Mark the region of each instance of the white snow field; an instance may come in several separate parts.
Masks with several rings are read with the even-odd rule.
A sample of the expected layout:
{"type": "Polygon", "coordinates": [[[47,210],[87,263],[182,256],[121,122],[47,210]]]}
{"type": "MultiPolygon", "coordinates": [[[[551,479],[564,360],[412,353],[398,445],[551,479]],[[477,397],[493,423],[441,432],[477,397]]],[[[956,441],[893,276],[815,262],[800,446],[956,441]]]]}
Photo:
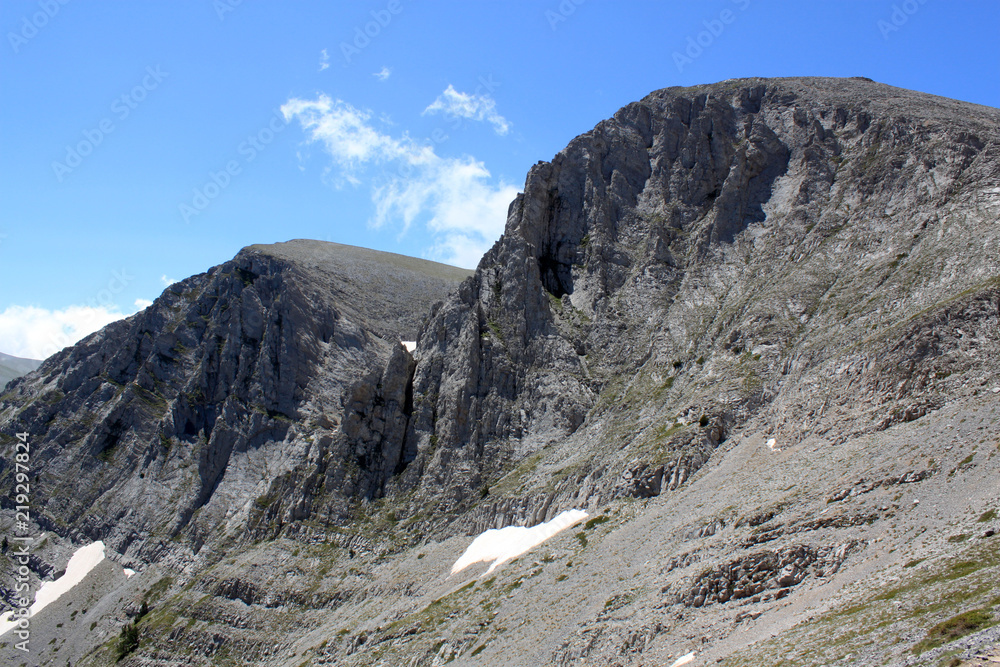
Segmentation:
{"type": "Polygon", "coordinates": [[[490,573],[502,563],[517,557],[562,531],[587,518],[588,514],[581,510],[573,509],[564,511],[550,521],[542,523],[530,528],[514,526],[487,530],[476,538],[452,567],[451,574],[455,574],[475,563],[489,561],[493,561],[485,574],[490,573]]]}
{"type": "Polygon", "coordinates": [[[691,652],[679,658],[669,667],[680,667],[687,664],[692,663],[696,655],[692,652],[691,652]]]}
{"type": "Polygon", "coordinates": [[[416,341],[401,341],[401,343],[408,352],[413,353],[416,348],[416,341]]]}
{"type": "MultiPolygon", "coordinates": [[[[100,540],[78,549],[69,560],[64,574],[56,580],[42,583],[29,610],[29,618],[57,599],[84,579],[90,571],[105,559],[105,545],[100,540]]],[[[0,636],[17,627],[18,623],[13,617],[13,611],[0,621],[0,636]]]]}

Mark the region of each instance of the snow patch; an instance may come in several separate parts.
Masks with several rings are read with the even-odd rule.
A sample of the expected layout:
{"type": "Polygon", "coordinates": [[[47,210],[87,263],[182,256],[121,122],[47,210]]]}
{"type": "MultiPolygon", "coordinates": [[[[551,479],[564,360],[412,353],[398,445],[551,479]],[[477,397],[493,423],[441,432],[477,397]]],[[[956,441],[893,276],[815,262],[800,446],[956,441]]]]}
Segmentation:
{"type": "Polygon", "coordinates": [[[776,440],[775,438],[771,438],[766,443],[768,447],[771,451],[776,451],[781,452],[780,448],[776,448],[776,440]]]}
{"type": "Polygon", "coordinates": [[[401,341],[401,343],[406,350],[411,353],[415,352],[416,346],[416,341],[401,341]]]}
{"type": "Polygon", "coordinates": [[[123,568],[123,572],[127,579],[128,579],[135,575],[136,573],[133,569],[127,568],[123,568]]]}
{"type": "Polygon", "coordinates": [[[530,528],[511,526],[500,529],[491,529],[484,532],[475,539],[452,567],[451,573],[455,574],[475,563],[489,561],[493,561],[486,573],[490,573],[501,564],[517,557],[562,531],[587,518],[588,514],[583,510],[572,509],[563,512],[551,520],[530,528]]]}
{"type": "MultiPolygon", "coordinates": [[[[101,540],[89,545],[79,548],[68,561],[64,575],[55,580],[43,583],[37,592],[34,603],[30,606],[29,617],[33,616],[67,592],[84,579],[89,572],[105,559],[105,546],[101,540]]],[[[14,612],[12,612],[0,621],[0,636],[18,626],[18,622],[13,619],[14,612]]]]}
{"type": "Polygon", "coordinates": [[[684,665],[688,664],[694,661],[695,656],[694,652],[691,652],[677,659],[670,667],[680,667],[684,665]]]}

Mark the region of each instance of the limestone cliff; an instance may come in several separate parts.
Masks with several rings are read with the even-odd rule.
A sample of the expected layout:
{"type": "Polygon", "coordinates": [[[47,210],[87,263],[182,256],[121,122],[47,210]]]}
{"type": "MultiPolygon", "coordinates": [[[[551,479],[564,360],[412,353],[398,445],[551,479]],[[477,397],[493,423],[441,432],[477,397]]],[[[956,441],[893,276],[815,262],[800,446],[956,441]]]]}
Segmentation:
{"type": "MultiPolygon", "coordinates": [[[[171,287],[152,307],[65,350],[7,388],[0,404],[0,433],[28,430],[35,439],[42,527],[79,541],[99,538],[144,577],[104,598],[91,641],[71,650],[86,664],[112,664],[114,636],[144,600],[154,603],[131,664],[302,664],[667,664],[691,650],[706,664],[934,664],[946,657],[933,628],[968,611],[984,624],[998,606],[996,535],[1000,374],[1000,111],[856,79],[743,79],[654,92],[575,139],[552,160],[535,165],[508,213],[506,231],[471,275],[438,265],[312,241],[250,247],[226,264],[171,287]],[[569,507],[585,508],[593,519],[482,579],[474,568],[454,577],[448,569],[476,532],[505,525],[534,525],[569,507]],[[397,342],[416,339],[412,356],[397,342]]],[[[978,634],[962,651],[986,645],[989,628],[968,622],[978,634]]],[[[43,577],[59,566],[55,556],[33,567],[43,577]]]]}

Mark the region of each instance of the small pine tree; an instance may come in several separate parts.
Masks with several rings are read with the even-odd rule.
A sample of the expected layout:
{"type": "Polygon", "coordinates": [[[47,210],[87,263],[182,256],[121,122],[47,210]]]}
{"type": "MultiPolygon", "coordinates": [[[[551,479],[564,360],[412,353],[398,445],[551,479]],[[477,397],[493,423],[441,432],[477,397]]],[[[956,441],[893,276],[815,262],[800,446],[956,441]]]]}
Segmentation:
{"type": "Polygon", "coordinates": [[[120,661],[138,648],[139,642],[139,631],[137,626],[133,623],[128,623],[122,629],[117,648],[117,656],[116,661],[120,661]]]}

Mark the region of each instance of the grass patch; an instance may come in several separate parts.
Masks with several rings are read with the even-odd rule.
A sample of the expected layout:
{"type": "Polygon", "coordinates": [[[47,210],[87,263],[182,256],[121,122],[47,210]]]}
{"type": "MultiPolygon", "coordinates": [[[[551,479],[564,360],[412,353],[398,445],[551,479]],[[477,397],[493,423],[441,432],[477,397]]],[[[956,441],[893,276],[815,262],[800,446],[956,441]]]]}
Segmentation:
{"type": "Polygon", "coordinates": [[[978,522],[984,523],[992,520],[996,518],[997,514],[995,510],[992,509],[985,512],[978,518],[978,522]]]}
{"type": "Polygon", "coordinates": [[[992,613],[986,609],[973,609],[946,620],[932,627],[927,633],[926,637],[912,649],[915,654],[919,654],[996,624],[992,613]]]}
{"type": "Polygon", "coordinates": [[[596,526],[606,522],[610,519],[608,516],[603,514],[587,521],[584,527],[588,530],[593,528],[596,526]]]}
{"type": "Polygon", "coordinates": [[[922,562],[927,559],[923,558],[918,559],[914,559],[907,562],[903,567],[906,568],[910,568],[914,567],[922,562]]]}

